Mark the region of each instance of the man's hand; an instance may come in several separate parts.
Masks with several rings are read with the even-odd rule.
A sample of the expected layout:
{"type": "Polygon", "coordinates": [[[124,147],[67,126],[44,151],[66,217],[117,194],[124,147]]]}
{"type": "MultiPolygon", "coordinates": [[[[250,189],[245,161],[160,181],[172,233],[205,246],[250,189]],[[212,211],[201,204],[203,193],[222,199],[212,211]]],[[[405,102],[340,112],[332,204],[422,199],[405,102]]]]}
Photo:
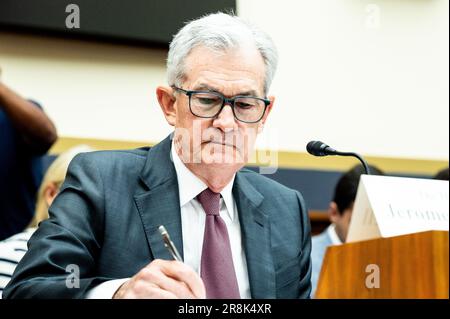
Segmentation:
{"type": "Polygon", "coordinates": [[[206,292],[203,282],[198,274],[191,268],[185,264],[177,261],[169,261],[156,259],[140,271],[128,281],[123,284],[114,294],[113,299],[142,299],[146,298],[153,299],[171,299],[180,298],[184,299],[201,298],[206,298],[206,292]]]}

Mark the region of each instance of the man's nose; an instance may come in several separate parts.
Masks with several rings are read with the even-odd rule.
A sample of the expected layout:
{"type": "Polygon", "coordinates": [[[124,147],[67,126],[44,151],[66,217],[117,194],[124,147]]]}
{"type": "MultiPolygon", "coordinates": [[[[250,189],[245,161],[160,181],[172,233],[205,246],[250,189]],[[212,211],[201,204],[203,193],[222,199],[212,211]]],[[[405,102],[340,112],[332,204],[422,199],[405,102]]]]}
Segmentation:
{"type": "Polygon", "coordinates": [[[213,123],[213,126],[221,129],[224,131],[229,131],[235,129],[237,126],[236,120],[235,120],[233,111],[230,105],[226,104],[221,111],[213,123]]]}

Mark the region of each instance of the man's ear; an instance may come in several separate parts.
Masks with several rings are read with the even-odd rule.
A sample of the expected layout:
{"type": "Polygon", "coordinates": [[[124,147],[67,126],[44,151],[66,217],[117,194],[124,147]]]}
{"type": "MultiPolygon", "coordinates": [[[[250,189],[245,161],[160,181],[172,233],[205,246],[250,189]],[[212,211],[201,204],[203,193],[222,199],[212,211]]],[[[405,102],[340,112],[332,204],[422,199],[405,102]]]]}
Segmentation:
{"type": "Polygon", "coordinates": [[[50,182],[52,183],[47,184],[44,190],[43,195],[48,208],[49,207],[50,207],[54,199],[55,199],[59,192],[59,188],[57,184],[54,182],[50,182]]]}
{"type": "Polygon", "coordinates": [[[332,201],[329,206],[328,211],[329,218],[331,223],[336,223],[340,217],[339,209],[338,208],[337,204],[333,201],[332,201]]]}
{"type": "Polygon", "coordinates": [[[163,86],[159,86],[156,90],[156,93],[159,104],[169,125],[174,126],[175,126],[176,122],[176,109],[175,105],[176,99],[174,96],[172,88],[163,86]]]}
{"type": "Polygon", "coordinates": [[[261,133],[264,125],[272,109],[274,104],[275,98],[274,96],[269,96],[268,98],[270,102],[270,103],[266,108],[265,114],[264,115],[262,119],[259,123],[258,128],[258,133],[261,133]]]}

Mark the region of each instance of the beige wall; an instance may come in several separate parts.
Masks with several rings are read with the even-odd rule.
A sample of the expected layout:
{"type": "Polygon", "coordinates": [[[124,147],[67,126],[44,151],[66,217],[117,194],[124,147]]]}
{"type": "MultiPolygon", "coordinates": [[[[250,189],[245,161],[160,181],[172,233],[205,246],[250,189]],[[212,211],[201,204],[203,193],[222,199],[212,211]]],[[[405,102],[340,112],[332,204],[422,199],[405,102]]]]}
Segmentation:
{"type": "MultiPolygon", "coordinates": [[[[449,151],[448,46],[448,0],[397,0],[373,1],[347,0],[280,0],[238,0],[238,13],[260,25],[272,35],[280,50],[280,65],[271,92],[277,96],[277,102],[259,146],[292,151],[303,151],[305,143],[311,139],[321,139],[338,148],[345,150],[354,150],[366,155],[447,160],[449,151]],[[376,25],[376,10],[379,10],[379,26],[376,25]]],[[[163,50],[125,47],[116,45],[29,36],[0,32],[0,66],[3,70],[3,80],[18,91],[41,102],[56,124],[61,136],[155,142],[163,138],[170,130],[159,110],[154,92],[157,85],[165,82],[164,60],[167,53],[163,50]]]]}
{"type": "Polygon", "coordinates": [[[280,67],[271,91],[278,96],[277,104],[278,109],[273,115],[270,125],[278,130],[278,135],[283,137],[279,147],[292,150],[299,149],[310,139],[322,139],[337,148],[348,150],[356,150],[366,154],[382,156],[448,159],[449,147],[449,82],[449,9],[447,0],[416,0],[412,1],[396,0],[374,1],[348,0],[281,0],[274,6],[272,0],[243,0],[239,2],[239,13],[265,28],[273,37],[279,47],[280,55],[280,67]],[[379,12],[379,27],[372,23],[374,7],[367,4],[377,4],[379,12]]]}
{"type": "Polygon", "coordinates": [[[0,32],[0,66],[3,70],[3,80],[25,96],[33,98],[41,102],[57,126],[59,135],[88,138],[113,139],[137,141],[154,141],[164,138],[169,129],[160,112],[154,93],[156,86],[165,82],[165,66],[166,50],[129,47],[106,44],[11,34],[0,32]]]}

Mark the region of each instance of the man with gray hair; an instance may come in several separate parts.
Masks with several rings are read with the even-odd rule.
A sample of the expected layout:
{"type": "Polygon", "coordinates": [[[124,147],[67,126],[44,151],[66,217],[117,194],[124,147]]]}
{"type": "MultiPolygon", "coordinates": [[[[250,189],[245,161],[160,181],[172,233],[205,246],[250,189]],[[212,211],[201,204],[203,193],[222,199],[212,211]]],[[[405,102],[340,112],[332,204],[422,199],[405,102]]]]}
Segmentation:
{"type": "Polygon", "coordinates": [[[60,193],[49,210],[50,219],[43,222],[30,241],[30,249],[22,260],[4,294],[6,298],[225,298],[308,298],[311,290],[310,229],[307,210],[300,194],[256,173],[243,168],[253,152],[256,137],[261,131],[274,105],[274,97],[267,95],[277,64],[277,54],[274,44],[266,34],[235,16],[219,13],[206,16],[185,25],[175,36],[171,43],[167,61],[168,85],[156,88],[156,95],[166,120],[175,130],[170,136],[152,148],[124,151],[94,152],[77,156],[71,164],[60,193]],[[165,226],[183,261],[174,260],[158,230],[161,225],[165,226]]]}

